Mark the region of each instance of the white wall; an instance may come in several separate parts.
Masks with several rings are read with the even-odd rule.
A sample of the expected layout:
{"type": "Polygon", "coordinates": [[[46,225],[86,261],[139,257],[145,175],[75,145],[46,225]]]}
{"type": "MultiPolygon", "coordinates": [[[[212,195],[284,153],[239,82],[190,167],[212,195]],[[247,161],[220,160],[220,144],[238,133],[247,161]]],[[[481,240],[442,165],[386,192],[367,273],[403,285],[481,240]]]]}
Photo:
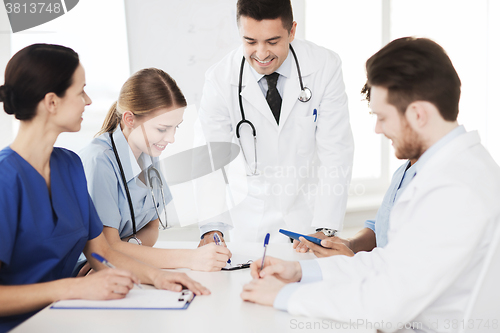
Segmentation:
{"type": "MultiPolygon", "coordinates": [[[[4,5],[0,5],[0,70],[3,74],[6,63],[14,53],[27,46],[36,43],[58,44],[73,48],[78,53],[86,73],[86,91],[93,101],[92,105],[86,107],[81,130],[76,133],[62,133],[56,142],[56,146],[64,147],[77,152],[87,145],[100,128],[108,109],[116,99],[122,84],[130,75],[129,68],[125,18],[123,0],[86,0],[80,2],[74,9],[56,19],[24,31],[12,34],[4,5]],[[100,10],[95,10],[98,5],[100,10]]],[[[12,142],[16,134],[19,123],[13,116],[6,115],[2,107],[0,114],[0,147],[4,147],[12,142]]]]}
{"type": "MultiPolygon", "coordinates": [[[[4,6],[0,6],[0,75],[0,85],[4,83],[4,73],[7,63],[11,56],[10,53],[10,42],[11,34],[9,33],[11,30],[9,23],[8,17],[4,6]]],[[[12,124],[11,119],[13,116],[6,114],[3,109],[3,103],[0,103],[0,133],[2,133],[0,136],[0,149],[10,144],[12,136],[12,124]]]]}
{"type": "MultiPolygon", "coordinates": [[[[199,105],[206,70],[221,59],[228,53],[240,45],[236,21],[236,0],[192,0],[188,1],[172,0],[161,1],[153,0],[125,0],[130,63],[131,73],[146,67],[155,67],[163,69],[175,79],[187,98],[189,104],[199,105]]],[[[295,19],[298,23],[297,37],[304,38],[304,13],[305,7],[304,0],[293,1],[295,19]]]]}
{"type": "Polygon", "coordinates": [[[189,104],[199,104],[205,73],[209,66],[215,63],[231,50],[239,46],[239,41],[235,17],[235,0],[197,0],[185,1],[125,0],[130,62],[131,73],[146,67],[156,67],[162,69],[168,73],[176,80],[187,99],[189,104]]]}

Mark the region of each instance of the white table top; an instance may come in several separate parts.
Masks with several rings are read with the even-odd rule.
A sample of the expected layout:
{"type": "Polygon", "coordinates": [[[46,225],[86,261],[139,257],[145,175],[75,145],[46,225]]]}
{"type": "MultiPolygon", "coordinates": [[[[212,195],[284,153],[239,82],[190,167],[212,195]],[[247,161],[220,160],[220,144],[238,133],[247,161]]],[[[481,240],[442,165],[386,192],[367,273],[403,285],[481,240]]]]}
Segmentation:
{"type": "MultiPolygon", "coordinates": [[[[122,333],[159,332],[294,332],[300,331],[311,332],[374,332],[374,330],[363,329],[341,328],[341,324],[322,319],[296,316],[268,307],[242,301],[240,295],[243,285],[252,279],[248,269],[234,271],[202,272],[180,269],[211,290],[212,294],[208,296],[197,296],[187,310],[94,310],[44,309],[14,329],[12,333],[34,332],[95,333],[104,332],[109,333],[118,332],[122,333]]],[[[301,254],[294,251],[291,244],[269,244],[267,255],[289,260],[311,259],[315,256],[311,253],[301,254]]],[[[249,243],[243,244],[227,243],[233,254],[246,255],[256,260],[263,252],[262,243],[249,243]]],[[[168,248],[195,248],[198,242],[158,242],[155,247],[168,248]]]]}

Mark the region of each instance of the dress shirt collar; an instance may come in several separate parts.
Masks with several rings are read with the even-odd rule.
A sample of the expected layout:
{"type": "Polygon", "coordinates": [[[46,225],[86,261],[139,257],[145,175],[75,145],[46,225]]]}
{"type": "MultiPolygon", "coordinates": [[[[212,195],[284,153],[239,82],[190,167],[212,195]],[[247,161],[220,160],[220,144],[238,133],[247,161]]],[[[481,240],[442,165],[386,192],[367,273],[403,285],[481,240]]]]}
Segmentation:
{"type": "Polygon", "coordinates": [[[418,160],[418,163],[415,163],[415,172],[418,173],[422,168],[425,163],[439,150],[447,144],[459,136],[466,133],[466,131],[463,125],[459,125],[439,140],[433,145],[426,150],[418,160]]]}

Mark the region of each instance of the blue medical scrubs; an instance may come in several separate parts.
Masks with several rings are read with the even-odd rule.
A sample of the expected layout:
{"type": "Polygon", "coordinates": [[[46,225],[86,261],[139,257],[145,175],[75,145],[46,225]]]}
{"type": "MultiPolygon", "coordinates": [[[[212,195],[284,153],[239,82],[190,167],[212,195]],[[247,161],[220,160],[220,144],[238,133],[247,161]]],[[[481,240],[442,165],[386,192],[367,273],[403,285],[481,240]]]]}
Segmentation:
{"type": "MultiPolygon", "coordinates": [[[[81,161],[75,153],[61,148],[54,148],[50,158],[50,166],[51,188],[50,193],[43,177],[25,160],[9,147],[0,151],[0,210],[2,214],[0,221],[0,285],[21,285],[52,281],[58,279],[70,277],[75,264],[87,241],[100,235],[103,227],[88,193],[86,181],[81,161]]],[[[0,332],[6,332],[38,311],[21,315],[0,317],[0,332]]]]}

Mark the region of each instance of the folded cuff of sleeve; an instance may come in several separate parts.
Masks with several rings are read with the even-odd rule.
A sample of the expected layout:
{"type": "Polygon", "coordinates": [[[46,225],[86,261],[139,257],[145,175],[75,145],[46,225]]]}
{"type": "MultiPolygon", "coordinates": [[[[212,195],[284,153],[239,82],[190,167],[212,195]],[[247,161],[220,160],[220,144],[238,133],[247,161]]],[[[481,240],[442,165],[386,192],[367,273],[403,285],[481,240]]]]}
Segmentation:
{"type": "Polygon", "coordinates": [[[200,227],[200,237],[204,234],[211,231],[219,231],[225,234],[230,228],[227,224],[220,222],[216,222],[218,223],[211,223],[201,226],[200,227]]]}
{"type": "Polygon", "coordinates": [[[375,231],[375,220],[366,220],[364,224],[364,227],[367,228],[371,229],[374,233],[375,231]]]}
{"type": "Polygon", "coordinates": [[[316,260],[302,260],[298,262],[301,265],[302,273],[301,283],[308,283],[315,282],[323,280],[323,277],[320,265],[318,263],[316,260]]]}
{"type": "Polygon", "coordinates": [[[300,283],[290,283],[283,287],[278,294],[274,301],[273,306],[275,308],[283,311],[287,311],[287,308],[288,302],[292,294],[300,287],[300,283]]]}

